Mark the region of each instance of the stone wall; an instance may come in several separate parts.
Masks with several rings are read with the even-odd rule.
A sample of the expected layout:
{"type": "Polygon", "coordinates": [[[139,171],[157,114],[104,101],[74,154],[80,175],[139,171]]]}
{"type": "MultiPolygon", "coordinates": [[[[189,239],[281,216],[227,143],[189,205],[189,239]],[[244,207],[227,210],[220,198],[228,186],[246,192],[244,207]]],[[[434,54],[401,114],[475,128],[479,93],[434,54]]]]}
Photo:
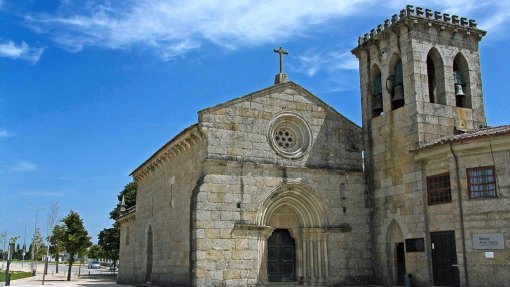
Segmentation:
{"type": "Polygon", "coordinates": [[[135,222],[136,218],[134,210],[131,214],[127,214],[122,217],[119,221],[120,225],[120,233],[121,235],[119,247],[119,266],[117,278],[117,283],[122,284],[126,283],[127,284],[135,282],[135,276],[136,272],[135,268],[136,248],[136,236],[135,229],[136,225],[135,222]]]}
{"type": "Polygon", "coordinates": [[[197,210],[194,216],[195,226],[193,233],[196,263],[193,269],[193,275],[196,279],[195,286],[218,286],[225,282],[226,286],[254,286],[258,281],[267,282],[267,275],[265,242],[275,228],[289,229],[300,250],[306,240],[313,241],[314,261],[322,263],[312,267],[312,261],[301,259],[298,251],[296,279],[310,283],[347,284],[354,285],[367,283],[371,274],[370,263],[368,224],[368,212],[365,206],[363,172],[347,172],[339,170],[326,170],[295,167],[274,166],[262,164],[208,160],[205,166],[206,175],[197,195],[196,204],[197,210]],[[301,192],[312,197],[322,204],[326,214],[322,214],[323,223],[316,226],[307,222],[298,211],[305,213],[314,209],[304,204],[301,210],[285,199],[287,193],[298,197],[301,192]],[[281,204],[265,220],[263,214],[273,198],[281,197],[281,204]]]}
{"type": "MultiPolygon", "coordinates": [[[[426,218],[426,210],[427,202],[423,192],[425,183],[421,165],[415,162],[413,156],[409,151],[447,135],[451,135],[457,130],[476,129],[486,124],[484,111],[479,61],[478,42],[486,32],[476,29],[476,22],[464,19],[461,24],[457,16],[451,17],[447,14],[426,12],[421,7],[418,14],[411,5],[369,33],[360,38],[359,45],[353,51],[360,61],[360,86],[362,97],[363,127],[367,172],[369,179],[369,201],[372,207],[371,216],[375,281],[389,285],[397,283],[397,269],[395,259],[395,244],[410,238],[428,238],[428,229],[426,218]],[[469,108],[457,107],[453,82],[453,59],[460,54],[466,60],[469,68],[469,108]],[[386,88],[386,82],[393,73],[393,65],[399,58],[402,63],[405,106],[396,109],[392,108],[392,95],[386,88]],[[383,114],[376,116],[372,111],[374,71],[381,71],[383,114]],[[436,85],[438,88],[435,102],[430,102],[428,85],[427,62],[427,55],[432,55],[436,61],[437,69],[436,85]]],[[[432,283],[429,259],[430,247],[426,243],[426,252],[405,254],[406,273],[412,273],[414,286],[427,286],[432,283]]]]}
{"type": "MultiPolygon", "coordinates": [[[[507,271],[510,266],[510,236],[510,212],[509,208],[510,204],[510,135],[492,137],[485,137],[467,142],[453,143],[453,154],[448,144],[420,151],[416,157],[424,162],[424,177],[449,172],[451,179],[452,202],[429,206],[427,210],[428,216],[428,224],[430,232],[449,230],[455,231],[457,258],[459,265],[459,272],[462,277],[467,266],[469,286],[504,286],[510,280],[510,276],[507,271]],[[467,173],[466,168],[494,166],[496,171],[497,183],[497,198],[470,199],[468,194],[467,173]],[[473,248],[473,234],[495,234],[503,234],[505,241],[505,250],[478,250],[473,248]],[[494,252],[494,259],[485,258],[485,251],[494,252]],[[460,220],[459,193],[462,204],[463,222],[460,220]],[[459,176],[460,188],[457,182],[457,172],[459,176]],[[457,157],[458,167],[455,161],[454,153],[457,157]],[[464,265],[464,255],[466,260],[464,265]]],[[[422,192],[426,193],[426,189],[422,192]]]]}
{"type": "Polygon", "coordinates": [[[296,279],[311,284],[362,284],[368,282],[371,273],[368,233],[368,211],[365,207],[365,189],[360,148],[360,129],[307,91],[290,82],[276,85],[256,93],[199,112],[200,125],[208,135],[208,158],[204,169],[205,177],[195,197],[196,212],[193,216],[194,227],[192,231],[194,260],[192,275],[196,286],[252,286],[259,282],[267,282],[267,239],[276,228],[287,229],[296,242],[296,279]],[[271,143],[271,122],[282,113],[302,118],[309,126],[312,142],[308,149],[296,158],[283,157],[271,143]]]}
{"type": "Polygon", "coordinates": [[[250,95],[227,102],[217,106],[199,112],[199,121],[202,128],[208,135],[209,142],[208,149],[208,158],[215,159],[237,160],[291,166],[303,166],[320,168],[353,169],[361,170],[361,139],[360,128],[303,88],[291,82],[276,85],[250,95]],[[285,158],[278,155],[271,146],[268,137],[271,120],[281,112],[292,112],[304,118],[310,127],[314,141],[311,149],[298,160],[285,158]]]}
{"type": "MultiPolygon", "coordinates": [[[[137,180],[138,184],[136,217],[136,247],[136,274],[135,283],[143,283],[149,280],[152,284],[167,286],[190,286],[190,210],[192,193],[203,174],[202,163],[206,156],[206,139],[198,136],[191,137],[190,133],[199,133],[194,129],[178,136],[166,147],[156,153],[151,159],[157,161],[157,167],[153,168],[137,180]],[[149,227],[152,231],[153,245],[152,275],[148,277],[147,249],[150,244],[148,240],[149,227]],[[173,149],[177,151],[171,154],[166,152],[173,149]],[[160,155],[165,157],[158,161],[160,155]]],[[[151,164],[152,160],[150,160],[142,166],[151,164]]]]}

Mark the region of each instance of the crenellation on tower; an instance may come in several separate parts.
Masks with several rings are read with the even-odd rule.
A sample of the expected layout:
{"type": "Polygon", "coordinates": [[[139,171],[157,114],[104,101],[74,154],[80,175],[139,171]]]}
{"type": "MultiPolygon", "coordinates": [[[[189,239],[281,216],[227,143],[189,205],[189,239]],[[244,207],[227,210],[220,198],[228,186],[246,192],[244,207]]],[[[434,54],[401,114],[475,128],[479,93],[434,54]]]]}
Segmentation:
{"type": "Polygon", "coordinates": [[[392,32],[394,27],[401,24],[423,24],[427,26],[438,26],[441,30],[449,29],[469,35],[477,35],[480,39],[486,35],[486,31],[477,28],[477,24],[476,20],[466,18],[437,11],[432,12],[432,9],[425,9],[421,7],[416,7],[416,9],[411,5],[407,5],[405,9],[402,9],[398,15],[394,14],[390,19],[386,19],[383,24],[378,25],[377,28],[371,30],[370,33],[366,33],[358,38],[358,48],[372,44],[373,41],[377,41],[379,38],[384,37],[385,33],[392,32]]]}

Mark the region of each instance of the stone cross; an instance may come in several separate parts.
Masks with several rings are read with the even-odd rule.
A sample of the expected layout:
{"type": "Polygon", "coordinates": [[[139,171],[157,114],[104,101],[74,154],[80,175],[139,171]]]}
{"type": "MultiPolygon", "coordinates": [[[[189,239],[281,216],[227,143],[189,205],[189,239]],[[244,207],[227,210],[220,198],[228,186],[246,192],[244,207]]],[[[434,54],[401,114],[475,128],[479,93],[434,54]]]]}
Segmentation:
{"type": "Polygon", "coordinates": [[[281,75],[283,72],[283,55],[288,55],[288,52],[283,50],[283,48],[281,47],[277,50],[278,49],[274,49],[274,52],[279,54],[280,73],[281,75]]]}

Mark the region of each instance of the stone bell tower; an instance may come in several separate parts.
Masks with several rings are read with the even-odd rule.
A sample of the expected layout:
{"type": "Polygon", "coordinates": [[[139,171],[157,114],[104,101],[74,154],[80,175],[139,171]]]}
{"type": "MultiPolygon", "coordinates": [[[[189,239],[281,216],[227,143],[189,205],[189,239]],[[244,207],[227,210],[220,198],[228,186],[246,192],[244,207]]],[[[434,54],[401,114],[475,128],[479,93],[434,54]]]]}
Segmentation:
{"type": "Polygon", "coordinates": [[[387,285],[401,283],[403,273],[413,273],[413,281],[420,286],[430,284],[430,259],[427,252],[406,253],[404,249],[405,239],[419,238],[429,249],[426,216],[427,201],[423,191],[425,187],[420,164],[415,163],[410,151],[441,137],[479,128],[486,125],[483,103],[478,43],[487,32],[478,29],[474,20],[408,5],[407,7],[359,39],[357,47],[351,51],[359,60],[360,84],[362,103],[362,116],[365,151],[365,163],[368,179],[368,197],[371,205],[373,266],[376,280],[387,285]]]}

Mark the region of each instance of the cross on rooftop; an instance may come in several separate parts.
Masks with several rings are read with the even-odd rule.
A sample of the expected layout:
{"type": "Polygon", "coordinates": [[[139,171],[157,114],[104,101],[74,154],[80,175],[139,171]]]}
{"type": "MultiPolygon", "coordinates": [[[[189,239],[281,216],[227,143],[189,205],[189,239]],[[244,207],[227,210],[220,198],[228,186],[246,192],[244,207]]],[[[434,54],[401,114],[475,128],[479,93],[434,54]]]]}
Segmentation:
{"type": "Polygon", "coordinates": [[[274,49],[274,52],[279,54],[280,73],[281,75],[283,72],[283,55],[288,55],[288,52],[283,50],[283,48],[281,47],[278,49],[274,49]]]}

